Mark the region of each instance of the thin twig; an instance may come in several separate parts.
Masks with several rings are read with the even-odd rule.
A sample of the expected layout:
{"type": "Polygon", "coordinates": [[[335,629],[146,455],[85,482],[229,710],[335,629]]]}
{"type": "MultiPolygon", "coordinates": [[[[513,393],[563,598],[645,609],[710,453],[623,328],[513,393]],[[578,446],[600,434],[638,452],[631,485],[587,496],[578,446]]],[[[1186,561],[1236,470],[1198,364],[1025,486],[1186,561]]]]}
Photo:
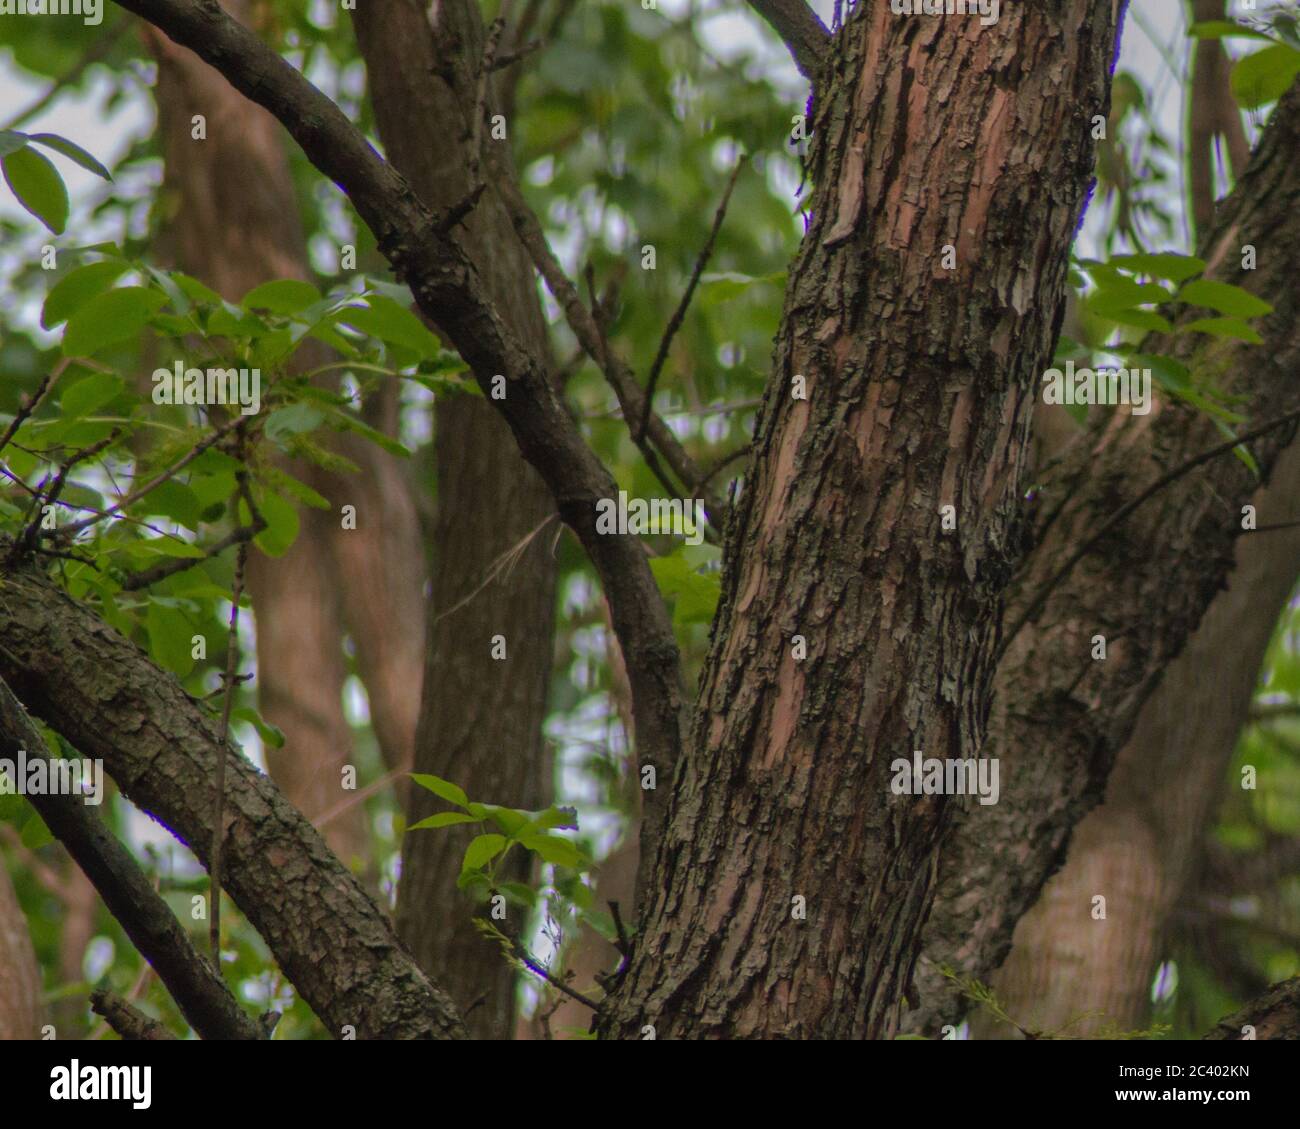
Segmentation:
{"type": "Polygon", "coordinates": [[[600,1005],[570,987],[554,976],[534,958],[529,953],[517,940],[513,942],[513,954],[530,970],[564,994],[594,1011],[600,1011],[600,1005]]]}
{"type": "MultiPolygon", "coordinates": [[[[690,488],[699,481],[700,475],[697,467],[663,420],[651,411],[645,434],[639,440],[630,422],[641,417],[643,408],[641,388],[627,365],[611,350],[605,351],[595,317],[583,303],[575,285],[567,276],[551,248],[538,220],[515,183],[502,169],[495,185],[522,243],[563,311],[567,322],[581,345],[601,370],[614,392],[633,438],[647,463],[667,489],[677,495],[678,489],[658,466],[651,443],[660,451],[676,476],[690,488]]],[[[726,506],[718,499],[708,494],[704,499],[711,521],[721,522],[726,506]]]]}
{"type": "Polygon", "coordinates": [[[1135,498],[1115,512],[1066,562],[1040,589],[1006,635],[998,651],[996,660],[1000,661],[1019,632],[1041,609],[1054,589],[1112,530],[1149,499],[1191,471],[1212,460],[1270,432],[1300,419],[1300,408],[1287,413],[1195,456],[1162,476],[1135,498]]]}
{"type": "MultiPolygon", "coordinates": [[[[703,272],[712,254],[715,243],[725,218],[732,194],[746,159],[742,154],[735,165],[715,214],[707,239],[696,260],[691,277],[679,303],[668,323],[651,366],[646,386],[644,407],[637,425],[637,437],[643,437],[648,423],[658,380],[673,340],[683,322],[703,272]]],[[[704,483],[693,484],[697,491],[704,483]]]]}
{"type": "Polygon", "coordinates": [[[468,594],[450,608],[438,614],[434,621],[435,624],[456,612],[468,604],[502,574],[508,575],[533,539],[549,524],[558,518],[558,513],[552,513],[515,544],[498,556],[489,567],[481,583],[468,594]]]}
{"type": "Polygon", "coordinates": [[[34,413],[49,390],[70,362],[70,358],[64,358],[48,373],[43,377],[34,394],[20,402],[17,413],[0,439],[0,452],[11,441],[26,420],[34,413]]]}
{"type": "Polygon", "coordinates": [[[176,1037],[159,1022],[146,1015],[115,993],[103,988],[98,988],[92,991],[90,999],[92,1010],[103,1018],[108,1024],[124,1041],[172,1041],[176,1037]]]}
{"type": "MultiPolygon", "coordinates": [[[[214,963],[220,975],[220,909],[224,832],[224,803],[226,764],[230,754],[227,743],[235,686],[235,676],[239,658],[238,637],[238,624],[249,542],[243,541],[238,548],[232,590],[232,600],[225,672],[225,693],[218,735],[214,806],[213,837],[210,858],[210,944],[214,963]]],[[[237,473],[239,491],[256,518],[257,514],[248,485],[248,473],[245,467],[237,473]]]]}
{"type": "Polygon", "coordinates": [[[39,491],[33,500],[31,517],[26,527],[15,543],[10,557],[11,561],[33,549],[37,544],[45,509],[57,504],[67,481],[67,476],[76,465],[95,457],[117,440],[121,434],[121,428],[115,428],[110,434],[96,443],[74,454],[61,465],[53,483],[43,496],[39,491]]]}
{"type": "Polygon", "coordinates": [[[266,528],[266,521],[262,519],[249,526],[243,526],[233,531],[212,546],[200,558],[178,558],[132,574],[125,578],[121,587],[122,591],[136,591],[147,587],[161,580],[202,564],[219,555],[233,545],[244,544],[253,540],[266,528]]]}
{"type": "Polygon", "coordinates": [[[64,538],[69,538],[94,524],[127,508],[173,477],[206,451],[224,438],[229,433],[247,423],[247,417],[235,416],[223,423],[197,444],[184,456],[142,487],[120,500],[104,511],[63,528],[59,534],[64,538]]]}

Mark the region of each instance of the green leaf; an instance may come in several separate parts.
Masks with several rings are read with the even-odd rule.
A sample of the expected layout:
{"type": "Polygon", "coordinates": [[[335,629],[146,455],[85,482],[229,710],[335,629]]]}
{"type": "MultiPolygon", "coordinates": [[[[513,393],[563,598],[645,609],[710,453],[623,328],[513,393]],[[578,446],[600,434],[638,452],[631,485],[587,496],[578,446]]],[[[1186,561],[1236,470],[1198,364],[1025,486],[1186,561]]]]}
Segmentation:
{"type": "Polygon", "coordinates": [[[1238,286],[1211,280],[1202,279],[1187,284],[1179,291],[1178,298],[1182,302],[1215,310],[1219,313],[1231,317],[1248,318],[1271,313],[1274,307],[1238,286]]]}
{"type": "Polygon", "coordinates": [[[180,523],[193,532],[197,532],[201,523],[202,507],[198,498],[190,487],[172,478],[154,488],[141,503],[150,513],[162,515],[180,523]]]}
{"type": "Polygon", "coordinates": [[[1256,330],[1245,322],[1236,318],[1221,317],[1199,319],[1180,327],[1180,332],[1200,331],[1221,338],[1242,340],[1252,344],[1264,344],[1264,339],[1256,330]]]}
{"type": "Polygon", "coordinates": [[[125,382],[114,373],[96,372],[69,386],[63,391],[60,401],[60,409],[64,420],[77,419],[89,414],[111,401],[125,390],[125,382]]]}
{"type": "Polygon", "coordinates": [[[1093,275],[1098,284],[1098,289],[1089,295],[1088,302],[1093,311],[1104,317],[1110,317],[1115,313],[1122,312],[1139,306],[1166,302],[1174,296],[1167,288],[1154,283],[1140,284],[1125,276],[1107,277],[1094,270],[1093,275]]]}
{"type": "Polygon", "coordinates": [[[520,845],[540,855],[546,862],[575,869],[582,869],[591,865],[590,861],[572,841],[562,837],[540,833],[522,836],[519,840],[520,845]]]}
{"type": "Polygon", "coordinates": [[[504,882],[499,884],[498,889],[507,896],[509,900],[521,905],[532,907],[536,905],[538,897],[537,892],[531,887],[521,882],[504,882]]]}
{"type": "Polygon", "coordinates": [[[486,805],[489,816],[508,836],[513,837],[529,823],[529,814],[515,809],[494,805],[486,805]]]}
{"type": "Polygon", "coordinates": [[[553,806],[534,815],[530,822],[531,827],[539,830],[562,829],[578,829],[577,810],[572,807],[559,807],[553,806]]]}
{"type": "Polygon", "coordinates": [[[63,337],[63,351],[66,356],[90,356],[108,346],[134,337],[142,331],[149,318],[165,304],[166,296],[154,289],[133,286],[111,290],[94,297],[69,318],[63,337]]]}
{"type": "Polygon", "coordinates": [[[482,822],[473,816],[462,812],[442,812],[411,825],[407,830],[426,829],[436,829],[449,826],[467,823],[477,823],[482,822]]]}
{"type": "Polygon", "coordinates": [[[309,403],[296,403],[275,410],[268,415],[265,424],[265,435],[278,444],[287,436],[312,432],[324,422],[325,414],[309,403]]]}
{"type": "Polygon", "coordinates": [[[329,417],[338,428],[359,434],[390,454],[400,457],[411,457],[411,451],[402,444],[343,409],[331,406],[327,409],[329,417]]]}
{"type": "Polygon", "coordinates": [[[412,773],[411,777],[416,783],[451,803],[464,808],[468,802],[466,793],[456,785],[433,774],[412,773]]]}
{"type": "Polygon", "coordinates": [[[52,329],[76,313],[88,301],[109,288],[128,268],[128,264],[119,260],[105,260],[84,265],[71,271],[58,281],[49,291],[42,309],[41,324],[44,329],[52,329]]]}
{"type": "Polygon", "coordinates": [[[1116,256],[1109,260],[1109,265],[1138,274],[1168,280],[1178,284],[1203,272],[1206,268],[1205,262],[1195,257],[1169,252],[1156,253],[1141,253],[1116,256]]]}
{"type": "Polygon", "coordinates": [[[264,482],[278,493],[289,496],[306,506],[327,511],[332,508],[328,500],[311,487],[269,463],[263,465],[259,470],[259,475],[264,482]]]}
{"type": "Polygon", "coordinates": [[[1286,44],[1274,44],[1237,61],[1231,70],[1230,87],[1241,109],[1254,109],[1277,100],[1288,90],[1300,71],[1300,51],[1286,44]]]}
{"type": "Polygon", "coordinates": [[[0,159],[23,148],[27,143],[27,135],[17,131],[9,130],[0,130],[0,159]]]}
{"type": "Polygon", "coordinates": [[[256,710],[249,707],[242,707],[232,711],[231,718],[250,724],[256,729],[264,744],[276,748],[283,748],[286,742],[285,734],[277,727],[266,722],[256,710]]]}
{"type": "Polygon", "coordinates": [[[354,307],[346,308],[339,313],[338,321],[389,344],[410,350],[420,358],[438,356],[442,347],[437,337],[411,311],[392,299],[382,295],[372,295],[367,300],[368,308],[354,307]]]}
{"type": "Polygon", "coordinates": [[[498,855],[508,845],[505,836],[498,834],[487,834],[478,836],[469,843],[462,862],[462,874],[480,869],[498,855]]]}
{"type": "MultiPolygon", "coordinates": [[[[268,557],[282,557],[292,546],[296,540],[300,529],[300,520],[297,509],[293,503],[268,490],[263,492],[257,499],[257,505],[268,526],[253,541],[268,557]]],[[[240,502],[241,516],[245,523],[251,522],[251,515],[247,510],[246,503],[240,502]]]]}
{"type": "Polygon", "coordinates": [[[28,146],[10,153],[0,160],[4,178],[21,205],[55,234],[62,234],[65,229],[69,211],[69,202],[65,186],[55,167],[46,157],[28,146]]]}
{"type": "Polygon", "coordinates": [[[265,309],[275,314],[288,315],[297,313],[322,300],[318,290],[307,282],[291,279],[284,279],[264,283],[249,291],[239,303],[246,310],[265,309]]]}
{"type": "Polygon", "coordinates": [[[721,583],[717,574],[706,574],[695,571],[680,554],[676,552],[668,556],[650,559],[650,568],[662,593],[675,601],[674,622],[679,625],[689,623],[709,623],[713,618],[721,592],[721,583]]]}
{"type": "Polygon", "coordinates": [[[199,281],[186,274],[177,271],[169,273],[179,287],[192,301],[203,305],[220,306],[222,301],[221,297],[214,291],[199,281]]]}
{"type": "Polygon", "coordinates": [[[1172,331],[1172,325],[1167,319],[1151,311],[1132,309],[1123,309],[1107,312],[1103,316],[1119,325],[1130,326],[1149,331],[1166,332],[1172,331]]]}
{"type": "Polygon", "coordinates": [[[1127,366],[1131,369],[1151,368],[1155,381],[1164,389],[1181,393],[1191,387],[1191,373],[1187,367],[1173,358],[1160,354],[1131,353],[1126,356],[1127,366]]]}
{"type": "Polygon", "coordinates": [[[53,150],[68,158],[84,169],[109,182],[113,179],[108,170],[92,155],[71,141],[58,135],[47,133],[29,135],[29,140],[53,150]]]}
{"type": "Polygon", "coordinates": [[[146,618],[151,657],[161,666],[184,678],[193,670],[192,639],[193,629],[187,617],[178,609],[155,598],[149,602],[146,618]]]}
{"type": "MultiPolygon", "coordinates": [[[[167,295],[173,309],[180,315],[188,315],[192,306],[189,297],[170,272],[158,269],[146,264],[144,269],[157,286],[167,295]]],[[[176,327],[172,332],[179,337],[191,331],[193,327],[181,318],[176,318],[176,327]]]]}
{"type": "Polygon", "coordinates": [[[1189,37],[1199,39],[1248,38],[1260,39],[1272,42],[1272,38],[1261,31],[1229,20],[1210,20],[1192,24],[1188,31],[1189,37]]]}

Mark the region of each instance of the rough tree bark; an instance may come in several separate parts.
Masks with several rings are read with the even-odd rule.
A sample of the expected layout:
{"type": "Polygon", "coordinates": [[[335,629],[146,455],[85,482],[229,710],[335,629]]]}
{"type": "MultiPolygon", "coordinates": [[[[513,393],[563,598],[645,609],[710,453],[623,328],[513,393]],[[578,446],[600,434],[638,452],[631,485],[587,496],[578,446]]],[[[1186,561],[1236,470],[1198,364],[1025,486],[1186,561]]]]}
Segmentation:
{"type": "MultiPolygon", "coordinates": [[[[964,1010],[936,969],[942,964],[984,980],[1006,955],[1014,927],[1062,860],[1071,828],[1100,801],[1114,757],[1133,731],[1139,711],[1227,579],[1243,515],[1257,484],[1240,460],[1226,454],[1173,482],[1102,540],[1053,591],[1013,642],[998,668],[993,727],[1002,764],[1002,794],[998,805],[970,809],[945,855],[940,894],[928,933],[920,985],[923,1002],[908,1027],[933,1033],[964,1010]],[[1108,640],[1107,660],[1092,661],[1093,638],[1100,633],[1108,640]]],[[[1240,399],[1234,403],[1257,426],[1296,408],[1295,375],[1300,369],[1299,309],[1290,275],[1300,249],[1300,226],[1293,222],[1300,196],[1300,173],[1292,157],[1300,143],[1300,83],[1279,102],[1244,176],[1218,213],[1204,245],[1209,277],[1237,284],[1275,304],[1274,311],[1258,323],[1264,346],[1186,336],[1146,342],[1143,351],[1169,353],[1240,399]],[[1241,247],[1257,247],[1258,270],[1242,270],[1241,247]]],[[[1211,420],[1177,402],[1159,401],[1149,416],[1107,416],[1046,473],[1041,482],[1038,542],[1016,581],[1006,621],[1015,624],[1062,565],[1124,504],[1187,460],[1223,442],[1211,420]]],[[[1249,446],[1266,479],[1294,432],[1290,427],[1273,430],[1249,446]]],[[[1259,525],[1285,522],[1289,511],[1268,500],[1259,525]]],[[[1277,531],[1245,536],[1275,538],[1277,531]]]]}
{"type": "Polygon", "coordinates": [[[1253,1028],[1254,1039],[1300,1040],[1300,978],[1294,978],[1273,986],[1269,991],[1239,1011],[1223,1019],[1205,1038],[1209,1040],[1233,1040],[1245,1037],[1248,1027],[1253,1028]]]}
{"type": "MultiPolygon", "coordinates": [[[[504,422],[482,398],[439,397],[434,412],[438,503],[431,540],[432,573],[426,666],[416,741],[416,770],[453,780],[476,799],[536,810],[550,801],[550,764],[542,733],[551,665],[556,567],[552,552],[555,504],[537,473],[521,458],[504,422]],[[538,531],[505,569],[493,570],[503,556],[538,531]],[[506,660],[493,659],[493,636],[505,638],[506,660]]],[[[477,92],[464,88],[447,59],[479,60],[484,52],[484,33],[475,4],[440,4],[432,17],[414,0],[382,0],[359,7],[353,14],[380,136],[388,158],[429,206],[444,212],[466,198],[471,189],[470,125],[477,92]]],[[[425,969],[445,978],[463,1009],[472,1035],[506,1037],[514,1028],[516,974],[495,946],[473,928],[473,906],[455,884],[471,829],[449,828],[410,834],[404,838],[397,913],[398,933],[425,969]]],[[[487,192],[466,219],[461,242],[480,268],[487,293],[525,349],[550,363],[547,331],[530,263],[497,196],[487,192]]],[[[446,807],[418,787],[410,792],[409,816],[412,823],[446,807]]],[[[502,877],[526,881],[531,867],[521,851],[502,877]]]]}
{"type": "Polygon", "coordinates": [[[673,789],[641,936],[604,1031],[633,1038],[648,1024],[661,1036],[888,1037],[894,1032],[930,904],[949,805],[942,797],[892,796],[890,762],[917,749],[935,758],[977,756],[984,741],[999,599],[1018,554],[1021,470],[1039,374],[1050,357],[1063,304],[1067,253],[1079,220],[1094,156],[1088,126],[1107,106],[1119,7],[1108,0],[1012,8],[991,28],[972,20],[898,18],[884,5],[858,5],[839,37],[834,73],[823,83],[815,124],[812,219],[791,271],[771,382],[756,430],[752,467],[728,529],[723,592],[691,741],[673,789]],[[956,530],[945,534],[941,507],[955,507],[956,530]],[[806,898],[807,921],[793,919],[791,899],[806,898]],[[792,657],[795,635],[806,637],[807,658],[792,657]],[[946,246],[955,249],[955,269],[945,269],[946,246]]]}
{"type": "Polygon", "coordinates": [[[466,1034],[453,1004],[402,949],[388,921],[317,833],[270,781],[229,745],[219,747],[217,718],[187,695],[173,677],[154,666],[140,650],[28,565],[9,568],[0,587],[0,673],[30,712],[46,720],[86,756],[100,758],[125,797],[164,824],[206,864],[212,840],[211,786],[217,754],[227,756],[225,889],[266,942],[287,977],[335,1038],[350,1024],[359,1038],[455,1038],[466,1034]]]}
{"type": "MultiPolygon", "coordinates": [[[[1129,1030],[1147,1027],[1151,1009],[1151,983],[1172,916],[1195,874],[1206,835],[1222,798],[1226,770],[1251,704],[1259,670],[1280,613],[1295,584],[1300,553],[1300,527],[1239,539],[1230,584],[1215,600],[1182,654],[1167,666],[1160,684],[1143,707],[1133,734],[1119,754],[1106,786],[1106,801],[1079,824],[1072,839],[1066,866],[1047,883],[1038,902],[1016,925],[1011,953],[993,981],[999,999],[1021,1026],[1050,1032],[1090,1012],[1097,1017],[1069,1028],[1074,1036],[1111,1024],[1129,1030]],[[1098,894],[1106,896],[1106,920],[1090,918],[1091,898],[1098,894]]],[[[1300,445],[1293,444],[1280,456],[1270,485],[1257,491],[1251,501],[1271,524],[1300,523],[1300,445]]],[[[1005,1026],[987,1032],[991,1036],[1009,1035],[1005,1026]]]]}
{"type": "Polygon", "coordinates": [[[44,1018],[44,1009],[41,1001],[42,979],[36,959],[26,921],[3,858],[0,854],[0,1040],[38,1039],[44,1018]]]}

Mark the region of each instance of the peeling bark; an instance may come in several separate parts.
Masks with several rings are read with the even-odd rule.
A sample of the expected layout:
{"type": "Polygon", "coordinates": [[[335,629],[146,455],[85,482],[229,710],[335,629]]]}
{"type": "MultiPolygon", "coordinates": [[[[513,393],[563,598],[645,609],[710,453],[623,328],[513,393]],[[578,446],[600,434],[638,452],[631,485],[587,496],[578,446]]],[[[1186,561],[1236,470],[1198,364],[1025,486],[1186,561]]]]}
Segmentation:
{"type": "Polygon", "coordinates": [[[1114,5],[1108,0],[1007,9],[993,28],[974,20],[897,18],[883,5],[857,6],[816,115],[813,218],[791,271],[771,382],[757,427],[751,471],[730,522],[723,591],[687,757],[675,781],[642,934],[604,1033],[633,1038],[651,1024],[659,1037],[888,1037],[894,1033],[928,911],[951,804],[945,797],[892,795],[890,762],[920,748],[927,757],[977,757],[985,737],[998,602],[1018,556],[1021,472],[1038,376],[1050,357],[1064,296],[1067,253],[1081,214],[1094,156],[1087,124],[1106,109],[1117,31],[1114,5]],[[807,922],[792,919],[792,898],[807,898],[807,922]],[[945,534],[940,507],[954,506],[957,529],[945,534]],[[791,657],[796,633],[807,637],[807,659],[791,657]],[[808,400],[792,398],[794,377],[808,379],[808,400]],[[945,247],[956,248],[955,270],[944,269],[945,247]]]}

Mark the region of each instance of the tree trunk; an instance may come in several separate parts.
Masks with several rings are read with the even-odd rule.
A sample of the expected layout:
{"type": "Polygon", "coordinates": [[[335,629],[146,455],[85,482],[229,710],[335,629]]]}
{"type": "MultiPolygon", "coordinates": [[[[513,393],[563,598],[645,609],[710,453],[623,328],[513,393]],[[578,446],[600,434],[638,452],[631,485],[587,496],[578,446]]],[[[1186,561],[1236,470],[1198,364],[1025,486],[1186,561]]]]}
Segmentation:
{"type": "MultiPolygon", "coordinates": [[[[431,554],[433,561],[426,664],[416,743],[416,770],[454,780],[474,799],[536,810],[549,802],[551,768],[543,736],[553,644],[555,504],[536,472],[524,462],[500,416],[479,397],[439,397],[434,416],[438,493],[431,554]],[[535,534],[505,569],[500,559],[535,534]],[[493,658],[496,635],[504,639],[506,659],[493,658]]],[[[468,125],[477,95],[460,87],[446,59],[478,60],[483,54],[483,30],[474,5],[438,5],[435,33],[422,6],[403,0],[361,4],[353,18],[368,69],[371,100],[388,157],[429,207],[446,211],[469,194],[468,125]]],[[[474,906],[455,884],[472,829],[451,828],[411,833],[404,838],[397,920],[400,935],[424,968],[447,979],[474,1035],[506,1038],[514,1029],[515,973],[496,947],[473,927],[474,906]]],[[[480,267],[487,291],[520,341],[534,356],[549,357],[547,331],[530,262],[495,194],[486,192],[466,219],[460,241],[480,267]]],[[[445,807],[424,789],[412,789],[409,815],[412,823],[445,807]]],[[[526,881],[531,870],[526,852],[518,852],[502,877],[526,881]]],[[[523,915],[512,908],[511,932],[522,931],[523,915]]]]}
{"type": "MultiPolygon", "coordinates": [[[[986,980],[1006,955],[1015,924],[1037,897],[1046,878],[1061,865],[1072,826],[1100,801],[1114,757],[1133,733],[1141,708],[1228,578],[1246,504],[1257,503],[1259,526],[1284,523],[1294,510],[1282,501],[1290,469],[1275,488],[1252,499],[1258,483],[1239,460],[1227,453],[1166,485],[1131,518],[1109,533],[1046,599],[1014,641],[999,667],[994,715],[1005,784],[998,805],[972,810],[957,831],[945,861],[942,888],[926,941],[921,1007],[908,1026],[933,1034],[965,1010],[936,968],[942,964],[986,980]],[[1091,658],[1097,634],[1107,638],[1107,659],[1091,658]]],[[[1208,276],[1236,284],[1275,303],[1275,310],[1258,323],[1263,346],[1185,335],[1146,342],[1144,352],[1167,352],[1218,383],[1253,424],[1265,423],[1296,407],[1295,378],[1300,369],[1300,312],[1290,274],[1300,250],[1300,226],[1294,222],[1300,182],[1294,154],[1300,145],[1300,83],[1280,101],[1237,188],[1222,206],[1203,244],[1208,276]],[[1241,269],[1241,247],[1258,246],[1258,270],[1241,269]]],[[[1014,624],[1060,568],[1124,503],[1223,439],[1208,417],[1177,402],[1159,401],[1149,416],[1109,416],[1076,443],[1041,482],[1040,538],[1016,582],[1007,621],[1014,624]]],[[[1248,445],[1266,480],[1295,428],[1274,429],[1248,445]]],[[[1228,630],[1245,645],[1243,677],[1251,684],[1257,669],[1248,636],[1263,629],[1237,621],[1228,630]]],[[[1274,609],[1287,582],[1273,575],[1261,604],[1274,609]]],[[[1213,727],[1221,738],[1234,724],[1231,697],[1213,727]]],[[[1160,741],[1159,711],[1147,722],[1144,747],[1160,741]]],[[[1251,539],[1290,536],[1262,531],[1243,534],[1251,539]]],[[[1225,608],[1251,591],[1244,581],[1225,608]]],[[[1185,686],[1195,677],[1189,667],[1181,677],[1185,686]]]]}
{"type": "MultiPolygon", "coordinates": [[[[1212,820],[1222,798],[1225,773],[1250,707],[1258,673],[1279,615],[1294,586],[1300,553],[1300,528],[1238,541],[1237,565],[1228,590],[1216,599],[1185,651],[1166,669],[1160,685],[1144,707],[1133,734],[1119,755],[1107,786],[1107,800],[1081,823],[1071,844],[1067,866],[1049,881],[1038,904],[1017,924],[1010,956],[993,982],[1000,1002],[1022,1026],[1050,1031],[1092,1011],[1100,1014],[1069,1031],[1079,1035],[1112,1023],[1126,1030],[1146,1027],[1150,1014],[1152,977],[1166,941],[1171,918],[1193,875],[1212,820]],[[1091,898],[1106,896],[1106,920],[1090,918],[1091,898]]],[[[1300,447],[1293,446],[1282,456],[1273,482],[1253,499],[1260,510],[1284,520],[1300,521],[1294,500],[1300,487],[1300,447]]]]}
{"type": "MultiPolygon", "coordinates": [[[[159,62],[157,99],[168,190],[173,203],[167,234],[174,263],[235,303],[257,284],[276,278],[309,279],[304,236],[280,128],[269,114],[244,98],[192,52],[153,32],[146,38],[159,62]],[[193,115],[206,118],[206,140],[191,136],[193,115]]],[[[352,760],[351,730],[343,714],[342,695],[345,678],[340,596],[330,564],[330,539],[342,533],[337,512],[302,510],[299,538],[284,557],[270,560],[255,548],[249,554],[247,579],[257,622],[257,684],[260,713],[287,735],[284,748],[265,747],[268,768],[289,799],[311,820],[335,808],[343,797],[341,769],[352,760]]],[[[363,870],[369,857],[369,836],[359,806],[323,828],[328,843],[348,865],[363,870]]],[[[317,468],[294,467],[284,465],[328,498],[337,490],[317,468]]],[[[247,22],[247,6],[226,0],[231,13],[247,22]]]]}
{"type": "Polygon", "coordinates": [[[771,383],[756,431],[752,468],[730,523],[724,585],[691,741],[674,786],[641,936],[605,1033],[633,1037],[651,1025],[659,1036],[890,1037],[894,1032],[931,900],[950,804],[946,797],[891,795],[891,762],[898,757],[972,758],[981,754],[990,694],[998,601],[1018,555],[1021,471],[1039,375],[1051,356],[1063,301],[1068,250],[1079,220],[1092,165],[1091,117],[1106,113],[1118,4],[1074,2],[1004,10],[998,24],[893,16],[886,5],[858,5],[844,30],[816,117],[813,218],[791,272],[771,383]],[[944,506],[954,506],[956,529],[944,531],[944,506]],[[806,637],[807,658],[793,658],[796,635],[806,637]]]}
{"type": "Polygon", "coordinates": [[[37,964],[26,920],[4,863],[4,857],[0,854],[0,1040],[37,1039],[45,1017],[41,999],[42,985],[41,972],[37,964]]]}

